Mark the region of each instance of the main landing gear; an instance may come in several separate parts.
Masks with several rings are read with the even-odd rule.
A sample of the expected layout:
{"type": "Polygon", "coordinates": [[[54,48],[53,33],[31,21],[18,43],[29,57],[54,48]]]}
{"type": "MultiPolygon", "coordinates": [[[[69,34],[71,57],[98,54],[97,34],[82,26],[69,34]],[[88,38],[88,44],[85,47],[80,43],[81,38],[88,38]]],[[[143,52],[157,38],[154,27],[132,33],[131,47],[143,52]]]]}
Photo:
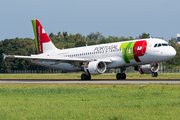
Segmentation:
{"type": "Polygon", "coordinates": [[[126,74],[122,72],[126,69],[125,68],[121,68],[121,73],[117,73],[116,77],[118,81],[119,80],[125,80],[126,78],[126,74]]]}
{"type": "Polygon", "coordinates": [[[81,75],[81,80],[91,80],[91,75],[87,69],[84,74],[81,75]]]}

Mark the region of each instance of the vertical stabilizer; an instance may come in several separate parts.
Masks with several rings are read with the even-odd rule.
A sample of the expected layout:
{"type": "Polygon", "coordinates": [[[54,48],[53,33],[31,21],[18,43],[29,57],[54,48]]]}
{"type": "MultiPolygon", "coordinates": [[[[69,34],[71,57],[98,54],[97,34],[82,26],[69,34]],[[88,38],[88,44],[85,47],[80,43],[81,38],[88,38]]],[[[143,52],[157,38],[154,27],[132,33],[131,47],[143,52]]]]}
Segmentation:
{"type": "Polygon", "coordinates": [[[38,54],[40,54],[53,51],[56,50],[57,50],[57,49],[51,41],[50,39],[43,28],[38,19],[34,19],[33,21],[32,19],[32,24],[34,32],[36,43],[37,48],[38,52],[38,54]]]}

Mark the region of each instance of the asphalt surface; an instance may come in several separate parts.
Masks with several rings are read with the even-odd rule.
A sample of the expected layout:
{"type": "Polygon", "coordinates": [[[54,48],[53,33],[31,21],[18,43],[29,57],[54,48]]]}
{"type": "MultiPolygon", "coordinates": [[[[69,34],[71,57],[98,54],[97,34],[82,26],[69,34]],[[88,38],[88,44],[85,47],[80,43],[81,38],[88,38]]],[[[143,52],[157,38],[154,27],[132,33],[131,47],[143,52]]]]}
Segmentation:
{"type": "Polygon", "coordinates": [[[85,80],[81,81],[83,80],[71,79],[63,79],[65,80],[61,79],[0,79],[0,84],[6,83],[7,84],[151,84],[149,83],[154,84],[179,84],[180,86],[180,79],[150,79],[146,80],[140,79],[135,79],[129,80],[131,79],[125,80],[118,80],[112,79],[113,80],[108,79],[110,80],[95,79],[89,80],[85,80]]]}

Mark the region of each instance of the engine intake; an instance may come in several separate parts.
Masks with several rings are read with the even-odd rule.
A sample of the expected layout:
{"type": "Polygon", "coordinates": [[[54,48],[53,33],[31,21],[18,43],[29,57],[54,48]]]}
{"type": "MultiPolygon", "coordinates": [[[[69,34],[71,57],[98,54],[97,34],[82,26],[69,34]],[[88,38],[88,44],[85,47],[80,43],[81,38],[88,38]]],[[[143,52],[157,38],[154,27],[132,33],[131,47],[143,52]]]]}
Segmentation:
{"type": "Polygon", "coordinates": [[[87,69],[88,70],[90,74],[95,75],[104,73],[106,70],[106,64],[102,61],[94,61],[92,62],[86,62],[84,66],[84,69],[85,73],[87,69]]]}

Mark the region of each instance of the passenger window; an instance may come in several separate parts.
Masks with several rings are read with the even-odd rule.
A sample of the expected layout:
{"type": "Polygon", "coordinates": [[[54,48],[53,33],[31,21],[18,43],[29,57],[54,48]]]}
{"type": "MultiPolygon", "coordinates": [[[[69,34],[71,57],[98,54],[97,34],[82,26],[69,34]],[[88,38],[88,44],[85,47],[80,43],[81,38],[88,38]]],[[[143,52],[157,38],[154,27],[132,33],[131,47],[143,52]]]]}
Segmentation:
{"type": "Polygon", "coordinates": [[[161,44],[159,42],[158,47],[161,47],[161,44]]]}
{"type": "Polygon", "coordinates": [[[157,47],[157,44],[155,44],[154,47],[157,47]]]}

